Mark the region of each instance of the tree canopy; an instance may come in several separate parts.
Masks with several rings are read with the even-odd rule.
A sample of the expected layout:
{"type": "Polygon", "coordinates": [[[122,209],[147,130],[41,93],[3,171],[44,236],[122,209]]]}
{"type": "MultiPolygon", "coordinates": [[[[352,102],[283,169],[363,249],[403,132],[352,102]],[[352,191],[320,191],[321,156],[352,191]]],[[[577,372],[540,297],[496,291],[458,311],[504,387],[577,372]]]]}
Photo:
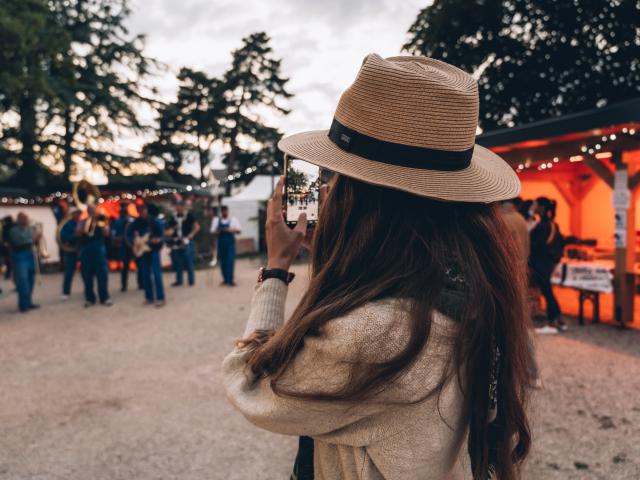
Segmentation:
{"type": "Polygon", "coordinates": [[[39,163],[61,171],[68,178],[76,161],[84,160],[102,166],[110,173],[116,173],[131,160],[131,156],[118,151],[116,140],[125,132],[138,133],[144,128],[138,119],[136,107],[143,103],[152,103],[153,90],[145,90],[144,82],[153,64],[143,53],[143,37],[130,35],[124,23],[130,12],[127,0],[5,0],[0,5],[0,124],[2,128],[0,149],[4,166],[17,170],[16,181],[20,184],[37,185],[45,181],[39,163]]]}
{"type": "Polygon", "coordinates": [[[230,181],[244,181],[260,171],[269,171],[282,159],[275,145],[282,134],[262,117],[289,113],[279,102],[292,96],[286,89],[287,79],[281,73],[281,60],[275,57],[267,33],[259,31],[244,38],[240,47],[232,52],[232,62],[220,78],[191,68],[181,68],[177,74],[178,88],[176,99],[167,103],[160,102],[149,81],[160,72],[160,65],[144,54],[144,36],[129,33],[126,22],[131,13],[130,0],[3,0],[0,4],[0,178],[19,186],[39,187],[57,180],[64,181],[74,174],[75,166],[85,162],[100,167],[111,179],[135,173],[134,164],[163,165],[167,173],[177,178],[184,174],[183,164],[196,157],[203,178],[211,161],[212,146],[217,143],[228,167],[230,181]],[[150,139],[140,152],[123,147],[122,137],[134,138],[143,135],[150,139]],[[139,114],[142,109],[156,116],[156,124],[143,124],[139,114]]]}
{"type": "Polygon", "coordinates": [[[287,80],[280,72],[281,60],[274,58],[268,35],[263,32],[257,32],[243,39],[241,47],[232,52],[232,63],[221,77],[212,76],[205,72],[183,68],[178,75],[179,87],[176,100],[162,107],[159,113],[159,126],[154,140],[145,146],[145,154],[161,157],[169,169],[175,170],[179,169],[188,153],[195,153],[198,158],[201,176],[205,177],[205,171],[211,160],[210,154],[215,143],[225,152],[223,159],[228,171],[228,182],[249,180],[256,173],[271,172],[275,163],[280,163],[281,156],[275,147],[282,134],[266,122],[263,116],[269,112],[286,115],[290,112],[280,104],[281,100],[290,98],[291,94],[286,89],[287,80]]]}
{"type": "Polygon", "coordinates": [[[486,130],[517,125],[600,106],[638,96],[640,92],[640,6],[636,0],[577,0],[563,1],[533,0],[435,0],[433,4],[423,9],[411,27],[404,49],[411,53],[424,55],[445,61],[478,75],[481,106],[480,125],[486,130]]]}

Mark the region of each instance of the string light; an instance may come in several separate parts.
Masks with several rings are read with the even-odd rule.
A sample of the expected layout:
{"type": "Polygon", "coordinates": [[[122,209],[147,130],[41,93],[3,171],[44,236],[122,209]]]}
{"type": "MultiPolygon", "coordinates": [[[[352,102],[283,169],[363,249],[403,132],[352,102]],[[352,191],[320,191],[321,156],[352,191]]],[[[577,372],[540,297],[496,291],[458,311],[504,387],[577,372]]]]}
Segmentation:
{"type": "MultiPolygon", "coordinates": [[[[632,137],[640,132],[634,128],[623,127],[620,132],[602,136],[599,141],[590,146],[585,144],[581,145],[579,149],[581,153],[593,156],[599,160],[611,159],[614,154],[610,151],[604,151],[603,143],[619,140],[622,136],[632,137]]],[[[560,162],[560,158],[556,156],[552,161],[543,161],[533,164],[529,159],[524,162],[517,165],[516,172],[520,173],[533,167],[540,171],[546,170],[550,169],[560,162]]],[[[572,163],[580,162],[584,160],[584,155],[577,154],[569,156],[568,161],[572,163]]],[[[613,149],[613,146],[607,147],[613,149]]]]}
{"type": "MultiPolygon", "coordinates": [[[[146,189],[135,194],[127,192],[116,193],[102,196],[97,202],[101,204],[105,202],[118,202],[122,200],[135,200],[138,198],[152,198],[169,194],[183,193],[193,191],[194,186],[187,185],[181,188],[146,189]]],[[[46,196],[42,196],[24,197],[25,196],[14,197],[6,196],[0,197],[0,204],[7,205],[44,205],[48,206],[61,199],[66,199],[71,198],[70,194],[65,192],[57,191],[46,196]]]]}

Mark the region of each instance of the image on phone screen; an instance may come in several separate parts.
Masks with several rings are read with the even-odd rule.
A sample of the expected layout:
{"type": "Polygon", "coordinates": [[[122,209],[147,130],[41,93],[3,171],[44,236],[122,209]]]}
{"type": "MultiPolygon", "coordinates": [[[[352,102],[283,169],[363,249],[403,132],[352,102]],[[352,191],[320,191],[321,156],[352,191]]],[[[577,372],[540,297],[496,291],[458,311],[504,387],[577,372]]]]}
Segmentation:
{"type": "Polygon", "coordinates": [[[321,183],[320,172],[320,167],[299,159],[287,159],[285,190],[286,223],[295,224],[301,213],[305,212],[309,223],[316,223],[318,219],[319,203],[319,191],[321,183]]]}

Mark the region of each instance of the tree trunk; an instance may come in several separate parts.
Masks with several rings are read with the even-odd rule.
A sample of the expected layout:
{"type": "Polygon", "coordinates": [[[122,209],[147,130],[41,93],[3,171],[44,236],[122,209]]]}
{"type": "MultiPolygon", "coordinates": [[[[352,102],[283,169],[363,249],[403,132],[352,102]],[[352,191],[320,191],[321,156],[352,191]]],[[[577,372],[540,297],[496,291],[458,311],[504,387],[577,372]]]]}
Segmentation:
{"type": "Polygon", "coordinates": [[[63,157],[64,165],[64,174],[67,181],[70,181],[71,170],[72,164],[72,153],[73,155],[72,143],[74,135],[74,127],[73,123],[71,119],[71,112],[69,108],[65,109],[64,121],[65,125],[64,144],[64,159],[63,157]]]}
{"type": "Polygon", "coordinates": [[[33,186],[38,169],[34,148],[36,141],[36,115],[35,106],[27,91],[21,97],[19,108],[20,114],[19,135],[18,137],[22,145],[20,156],[22,163],[16,175],[17,182],[24,186],[33,186]]]}
{"type": "Polygon", "coordinates": [[[200,145],[200,143],[198,140],[198,149],[200,168],[200,175],[201,180],[205,180],[205,174],[204,170],[206,165],[207,165],[208,159],[208,151],[204,150],[200,145]]]}
{"type": "MultiPolygon", "coordinates": [[[[238,147],[236,141],[236,134],[232,133],[230,141],[231,150],[227,159],[227,175],[232,175],[235,171],[235,167],[238,147]]],[[[231,196],[231,182],[227,179],[225,186],[225,192],[227,196],[231,196]]]]}

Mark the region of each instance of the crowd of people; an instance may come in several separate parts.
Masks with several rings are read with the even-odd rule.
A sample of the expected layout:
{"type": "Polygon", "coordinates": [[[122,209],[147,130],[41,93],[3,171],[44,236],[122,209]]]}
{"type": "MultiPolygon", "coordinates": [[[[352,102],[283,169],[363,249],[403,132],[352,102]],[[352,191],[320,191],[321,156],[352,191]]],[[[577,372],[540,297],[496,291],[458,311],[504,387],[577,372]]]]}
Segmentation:
{"type": "MultiPolygon", "coordinates": [[[[58,227],[58,237],[63,274],[61,299],[69,300],[78,265],[84,287],[84,307],[88,308],[98,304],[109,307],[113,304],[109,286],[109,269],[108,246],[113,253],[120,275],[120,292],[127,292],[130,273],[135,268],[137,288],[144,292],[145,304],[163,308],[166,301],[161,254],[162,248],[168,248],[175,277],[172,287],[180,287],[186,283],[190,286],[195,285],[196,251],[195,237],[202,229],[186,202],[176,201],[171,216],[165,217],[157,205],[150,203],[137,203],[132,216],[128,202],[121,202],[119,215],[111,220],[94,205],[88,205],[84,212],[72,206],[58,227]]],[[[40,307],[32,299],[39,262],[36,246],[43,232],[34,228],[26,212],[20,212],[15,220],[9,216],[4,218],[2,224],[2,259],[5,266],[5,279],[13,278],[18,299],[18,310],[23,313],[40,307]]],[[[235,237],[242,230],[238,220],[230,216],[228,207],[223,206],[212,219],[210,230],[217,245],[217,262],[220,266],[223,279],[222,285],[234,287],[235,237]]]]}
{"type": "Polygon", "coordinates": [[[556,202],[546,197],[539,197],[534,200],[523,200],[519,198],[509,201],[503,202],[503,213],[504,219],[517,242],[522,260],[528,265],[531,292],[530,299],[533,316],[536,317],[540,295],[545,298],[546,308],[545,325],[539,327],[535,331],[544,334],[567,330],[567,325],[563,318],[559,303],[553,291],[551,281],[552,275],[563,254],[565,240],[555,219],[556,213],[556,202]]]}

